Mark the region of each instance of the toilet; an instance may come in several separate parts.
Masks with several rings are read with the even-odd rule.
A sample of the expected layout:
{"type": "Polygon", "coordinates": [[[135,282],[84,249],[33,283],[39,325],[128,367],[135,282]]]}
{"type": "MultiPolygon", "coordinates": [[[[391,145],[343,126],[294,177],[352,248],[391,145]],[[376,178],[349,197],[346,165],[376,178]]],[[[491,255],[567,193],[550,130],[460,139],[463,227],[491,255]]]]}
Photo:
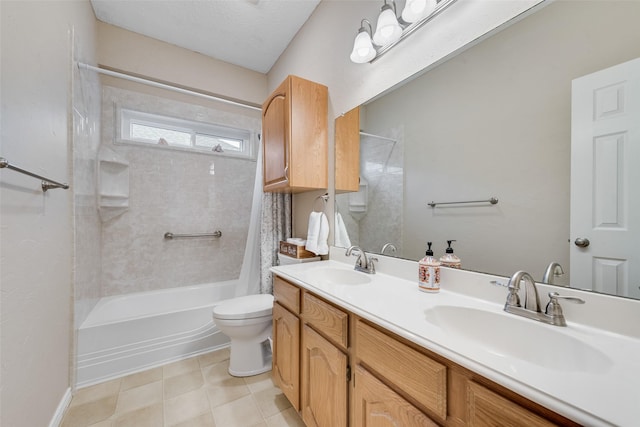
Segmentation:
{"type": "Polygon", "coordinates": [[[221,331],[231,339],[231,346],[230,363],[228,371],[232,376],[241,377],[256,375],[271,370],[272,358],[270,340],[272,329],[272,319],[273,295],[267,294],[259,294],[234,298],[222,302],[214,307],[213,312],[214,323],[218,326],[221,331]]]}

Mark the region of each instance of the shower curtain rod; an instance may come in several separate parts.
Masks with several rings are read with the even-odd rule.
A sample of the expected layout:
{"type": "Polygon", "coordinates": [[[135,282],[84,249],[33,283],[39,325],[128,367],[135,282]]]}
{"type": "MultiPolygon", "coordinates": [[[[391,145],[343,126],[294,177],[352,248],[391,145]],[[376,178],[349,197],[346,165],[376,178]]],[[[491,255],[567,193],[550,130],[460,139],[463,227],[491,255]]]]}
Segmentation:
{"type": "Polygon", "coordinates": [[[261,111],[261,108],[250,104],[226,99],[202,93],[192,90],[184,89],[176,86],[134,76],[124,73],[113,71],[79,62],[77,62],[78,69],[84,69],[93,71],[110,76],[116,77],[135,82],[184,94],[191,95],[206,99],[246,108],[254,110],[261,111]]]}
{"type": "Polygon", "coordinates": [[[359,131],[360,135],[368,136],[380,139],[389,141],[394,143],[398,142],[394,139],[390,138],[374,134],[368,133],[363,131],[359,131]]]}

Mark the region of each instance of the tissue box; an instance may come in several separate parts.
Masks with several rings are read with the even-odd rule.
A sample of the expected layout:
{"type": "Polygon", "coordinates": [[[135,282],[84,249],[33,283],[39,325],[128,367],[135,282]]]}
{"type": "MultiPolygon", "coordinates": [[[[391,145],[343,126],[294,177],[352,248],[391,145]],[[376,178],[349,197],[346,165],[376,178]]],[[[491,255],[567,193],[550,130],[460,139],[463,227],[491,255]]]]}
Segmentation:
{"type": "Polygon", "coordinates": [[[303,245],[298,245],[286,242],[287,241],[280,241],[279,246],[279,253],[295,258],[308,258],[317,256],[313,252],[307,251],[303,245]]]}

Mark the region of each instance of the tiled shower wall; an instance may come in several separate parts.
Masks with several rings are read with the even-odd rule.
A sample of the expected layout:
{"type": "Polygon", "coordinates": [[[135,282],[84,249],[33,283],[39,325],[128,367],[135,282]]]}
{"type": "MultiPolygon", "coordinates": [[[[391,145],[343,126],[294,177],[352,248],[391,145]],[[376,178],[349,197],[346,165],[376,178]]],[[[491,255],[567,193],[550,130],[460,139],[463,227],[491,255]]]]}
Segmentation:
{"type": "Polygon", "coordinates": [[[238,159],[216,155],[180,151],[157,147],[115,143],[115,118],[119,107],[250,130],[255,145],[261,124],[259,112],[246,114],[216,109],[104,85],[102,97],[102,145],[112,150],[129,164],[129,207],[123,214],[102,223],[101,249],[102,263],[102,296],[154,290],[234,279],[239,276],[248,231],[256,166],[255,160],[238,159]],[[220,229],[222,238],[164,240],[164,232],[181,233],[209,233],[220,229]]]}

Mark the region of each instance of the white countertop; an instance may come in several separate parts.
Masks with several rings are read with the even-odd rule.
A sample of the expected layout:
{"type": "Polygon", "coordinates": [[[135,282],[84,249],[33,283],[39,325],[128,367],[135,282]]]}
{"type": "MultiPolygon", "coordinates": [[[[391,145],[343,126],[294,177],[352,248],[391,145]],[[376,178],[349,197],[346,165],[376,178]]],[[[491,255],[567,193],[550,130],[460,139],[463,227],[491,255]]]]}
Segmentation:
{"type": "MultiPolygon", "coordinates": [[[[371,279],[371,283],[352,285],[339,285],[318,280],[313,269],[326,268],[352,270],[353,265],[332,260],[319,262],[273,267],[272,272],[326,299],[423,347],[441,355],[558,413],[587,426],[640,426],[640,338],[574,323],[565,308],[568,326],[562,327],[543,324],[504,312],[502,304],[447,289],[446,282],[439,293],[425,293],[418,290],[417,282],[382,273],[366,276],[371,279]],[[504,321],[513,326],[513,333],[517,334],[522,321],[535,323],[535,327],[546,328],[556,337],[566,337],[567,341],[584,343],[598,350],[596,361],[601,361],[595,369],[585,369],[578,360],[566,360],[557,352],[549,351],[550,359],[541,364],[532,360],[501,354],[462,334],[450,333],[428,319],[428,310],[445,305],[485,310],[504,316],[504,321]]],[[[455,275],[443,270],[443,279],[452,280],[455,275]]],[[[546,304],[547,299],[541,291],[541,303],[546,304]]],[[[499,291],[506,297],[506,289],[500,287],[499,291]]],[[[496,293],[489,284],[489,292],[496,293]]],[[[459,286],[452,287],[459,291],[459,286]]]]}

